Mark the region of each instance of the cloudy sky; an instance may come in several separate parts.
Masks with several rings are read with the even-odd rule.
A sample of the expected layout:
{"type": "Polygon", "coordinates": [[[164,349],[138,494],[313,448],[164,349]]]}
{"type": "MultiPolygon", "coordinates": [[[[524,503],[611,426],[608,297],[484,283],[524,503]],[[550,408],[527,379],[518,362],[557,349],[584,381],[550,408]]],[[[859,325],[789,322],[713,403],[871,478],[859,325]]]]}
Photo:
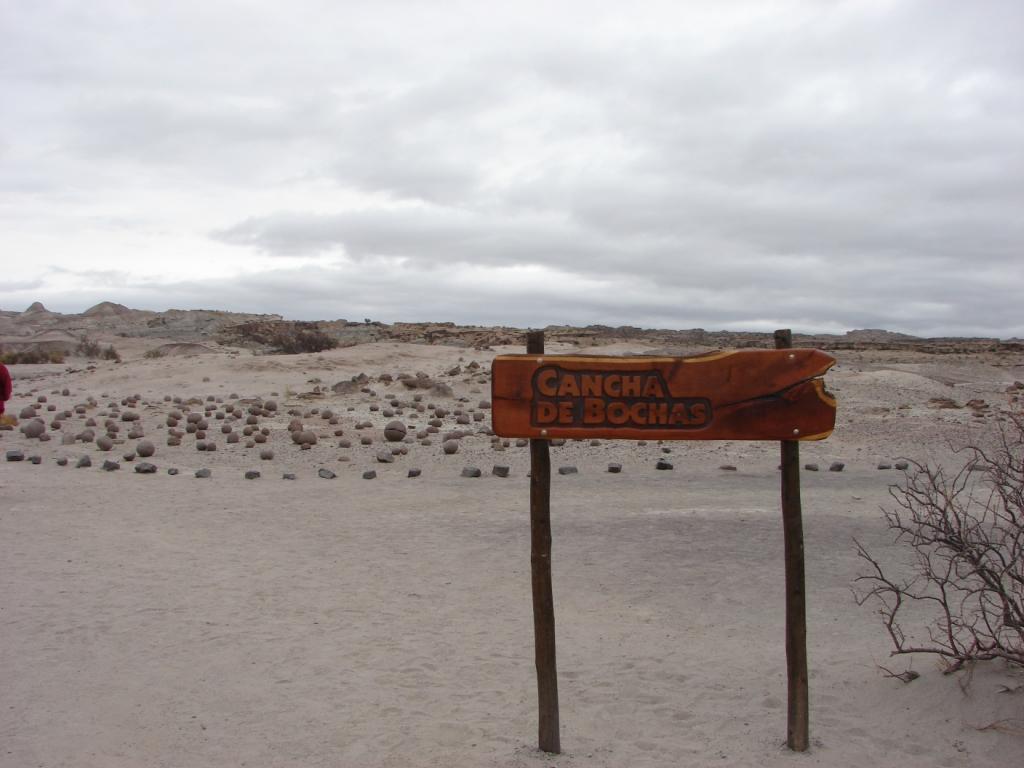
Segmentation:
{"type": "Polygon", "coordinates": [[[0,0],[0,308],[21,310],[37,299],[56,311],[79,312],[103,299],[147,309],[212,308],[279,313],[290,319],[442,320],[522,326],[597,323],[708,329],[835,331],[877,326],[922,335],[1024,335],[1024,2],[911,0],[636,2],[253,1],[0,0]]]}

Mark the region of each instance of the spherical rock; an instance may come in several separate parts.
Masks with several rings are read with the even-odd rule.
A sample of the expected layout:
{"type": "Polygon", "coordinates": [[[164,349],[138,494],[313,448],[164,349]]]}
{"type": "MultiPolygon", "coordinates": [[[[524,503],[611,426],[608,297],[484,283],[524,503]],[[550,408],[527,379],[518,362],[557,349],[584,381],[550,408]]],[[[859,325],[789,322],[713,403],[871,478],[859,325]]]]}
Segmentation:
{"type": "Polygon", "coordinates": [[[390,442],[400,442],[406,437],[407,431],[407,427],[400,421],[396,420],[388,423],[385,428],[384,433],[385,439],[390,442]]]}
{"type": "Polygon", "coordinates": [[[108,451],[112,449],[113,445],[113,441],[108,435],[103,435],[96,439],[95,443],[98,450],[103,451],[108,451]]]}
{"type": "Polygon", "coordinates": [[[394,463],[394,456],[389,450],[383,449],[377,452],[376,457],[377,461],[381,463],[394,463]]]}
{"type": "Polygon", "coordinates": [[[150,440],[141,440],[136,446],[136,452],[139,457],[147,458],[153,456],[155,452],[155,446],[150,440]]]}
{"type": "Polygon", "coordinates": [[[32,419],[21,426],[20,430],[27,438],[38,438],[46,432],[46,425],[42,420],[32,419]]]}
{"type": "Polygon", "coordinates": [[[317,437],[312,431],[306,430],[292,432],[292,436],[293,442],[301,446],[314,445],[317,443],[317,437]]]}
{"type": "Polygon", "coordinates": [[[92,462],[90,456],[81,456],[76,463],[76,468],[88,468],[92,466],[92,462]]]}
{"type": "Polygon", "coordinates": [[[449,439],[445,441],[442,445],[443,454],[450,455],[457,453],[459,445],[456,440],[449,439]]]}
{"type": "Polygon", "coordinates": [[[208,468],[202,468],[197,470],[194,474],[195,477],[201,479],[206,478],[210,478],[212,475],[212,471],[208,468]]]}
{"type": "Polygon", "coordinates": [[[274,457],[274,451],[271,449],[264,449],[260,451],[260,458],[263,460],[272,460],[274,457]]]}

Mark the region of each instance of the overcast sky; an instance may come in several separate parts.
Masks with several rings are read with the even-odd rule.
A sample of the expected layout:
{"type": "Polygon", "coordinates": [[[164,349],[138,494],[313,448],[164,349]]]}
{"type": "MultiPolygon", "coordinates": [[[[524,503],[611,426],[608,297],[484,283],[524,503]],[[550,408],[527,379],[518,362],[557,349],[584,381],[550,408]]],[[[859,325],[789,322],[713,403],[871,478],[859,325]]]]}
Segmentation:
{"type": "Polygon", "coordinates": [[[77,313],[104,299],[146,309],[208,308],[277,313],[291,319],[445,320],[526,327],[596,323],[705,329],[833,331],[872,327],[926,335],[1024,336],[1024,1],[971,1],[611,2],[314,2],[0,0],[0,309],[20,310],[39,299],[51,310],[77,313]]]}

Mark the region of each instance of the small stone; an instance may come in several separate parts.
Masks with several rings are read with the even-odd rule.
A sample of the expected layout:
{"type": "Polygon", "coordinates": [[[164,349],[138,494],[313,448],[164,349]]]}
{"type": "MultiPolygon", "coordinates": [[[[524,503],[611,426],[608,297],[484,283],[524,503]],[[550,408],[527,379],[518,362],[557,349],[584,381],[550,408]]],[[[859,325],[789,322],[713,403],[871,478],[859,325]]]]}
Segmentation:
{"type": "Polygon", "coordinates": [[[563,475],[578,474],[578,467],[571,465],[566,465],[558,468],[558,474],[563,475]]]}
{"type": "Polygon", "coordinates": [[[893,467],[897,470],[904,471],[909,469],[909,462],[905,461],[896,461],[893,467]]]}
{"type": "Polygon", "coordinates": [[[445,441],[442,445],[443,454],[450,455],[457,453],[459,446],[458,442],[454,439],[450,439],[445,441]]]}
{"type": "Polygon", "coordinates": [[[829,472],[842,472],[845,466],[843,462],[836,461],[831,463],[829,467],[829,472]]]}
{"type": "Polygon", "coordinates": [[[29,462],[34,465],[39,465],[42,461],[42,457],[38,455],[33,455],[29,457],[29,462]]]}
{"type": "Polygon", "coordinates": [[[176,468],[169,468],[166,473],[170,476],[174,476],[179,474],[179,470],[176,468]]]}
{"type": "Polygon", "coordinates": [[[504,478],[509,477],[510,467],[506,465],[494,465],[492,469],[492,475],[500,478],[504,478]]]}
{"type": "Polygon", "coordinates": [[[10,450],[6,452],[6,460],[10,462],[14,462],[23,461],[25,457],[23,452],[20,450],[14,449],[16,450],[10,450]]]}
{"type": "Polygon", "coordinates": [[[81,456],[76,463],[76,468],[87,468],[92,466],[92,462],[90,456],[81,456]]]}
{"type": "Polygon", "coordinates": [[[674,470],[673,464],[664,459],[660,459],[656,464],[656,470],[674,470]]]}
{"type": "Polygon", "coordinates": [[[550,446],[557,447],[564,446],[566,441],[564,438],[555,438],[550,441],[550,446]]]}
{"type": "Polygon", "coordinates": [[[69,460],[65,457],[60,457],[56,459],[56,464],[59,466],[67,466],[69,460]]]}
{"type": "Polygon", "coordinates": [[[202,468],[197,470],[194,474],[195,477],[200,479],[209,478],[212,476],[211,470],[207,468],[202,468]]]}
{"type": "Polygon", "coordinates": [[[526,447],[529,443],[528,439],[521,438],[516,440],[515,445],[517,447],[526,447]]]}
{"type": "Polygon", "coordinates": [[[136,453],[139,457],[146,458],[153,456],[155,452],[155,445],[151,442],[147,440],[141,440],[136,446],[136,453]]]}
{"type": "Polygon", "coordinates": [[[888,462],[880,462],[877,466],[877,470],[888,470],[892,469],[892,464],[888,462]]]}
{"type": "Polygon", "coordinates": [[[244,473],[244,478],[250,480],[259,479],[261,476],[261,472],[253,470],[249,470],[244,473]]]}
{"type": "Polygon", "coordinates": [[[720,470],[733,472],[737,471],[737,467],[735,465],[725,464],[719,467],[720,470]]]}
{"type": "Polygon", "coordinates": [[[118,462],[110,460],[105,460],[101,466],[102,469],[109,472],[119,470],[120,466],[118,462]]]}
{"type": "Polygon", "coordinates": [[[381,463],[394,463],[394,454],[389,450],[383,449],[377,452],[376,457],[377,461],[381,463]]]}
{"type": "Polygon", "coordinates": [[[282,478],[282,479],[287,480],[296,480],[296,474],[292,473],[283,473],[282,478]]]}
{"type": "Polygon", "coordinates": [[[480,469],[476,467],[467,466],[462,469],[461,476],[468,478],[476,478],[480,477],[482,473],[480,469]]]}
{"type": "Polygon", "coordinates": [[[819,465],[816,463],[808,463],[804,465],[804,469],[808,471],[815,472],[819,471],[819,465]]]}
{"type": "Polygon", "coordinates": [[[147,462],[141,462],[134,467],[136,473],[143,474],[151,474],[156,472],[157,468],[154,464],[147,462]]]}
{"type": "Polygon", "coordinates": [[[133,452],[127,452],[123,454],[123,460],[127,462],[133,462],[137,455],[133,452]]]}
{"type": "Polygon", "coordinates": [[[614,474],[621,473],[622,469],[622,465],[619,463],[609,463],[608,466],[607,471],[614,474]]]}
{"type": "Polygon", "coordinates": [[[260,452],[260,460],[272,460],[274,457],[274,451],[271,449],[262,449],[260,452]]]}
{"type": "Polygon", "coordinates": [[[417,468],[410,468],[407,473],[407,477],[411,478],[415,478],[421,476],[421,469],[417,468]]]}
{"type": "Polygon", "coordinates": [[[324,479],[336,479],[336,474],[332,471],[326,468],[322,468],[318,470],[318,476],[324,479]]]}
{"type": "Polygon", "coordinates": [[[362,479],[368,480],[377,478],[377,474],[375,470],[367,470],[362,473],[362,479]]]}

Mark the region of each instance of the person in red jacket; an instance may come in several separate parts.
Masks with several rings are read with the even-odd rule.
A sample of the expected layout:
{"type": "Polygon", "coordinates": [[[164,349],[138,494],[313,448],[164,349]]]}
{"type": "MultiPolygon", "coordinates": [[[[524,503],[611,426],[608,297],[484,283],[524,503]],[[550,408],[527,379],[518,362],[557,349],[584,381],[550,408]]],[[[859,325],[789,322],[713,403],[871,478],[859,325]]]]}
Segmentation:
{"type": "Polygon", "coordinates": [[[6,366],[0,362],[0,417],[4,414],[5,405],[6,401],[10,399],[12,392],[12,380],[9,372],[6,366]]]}

